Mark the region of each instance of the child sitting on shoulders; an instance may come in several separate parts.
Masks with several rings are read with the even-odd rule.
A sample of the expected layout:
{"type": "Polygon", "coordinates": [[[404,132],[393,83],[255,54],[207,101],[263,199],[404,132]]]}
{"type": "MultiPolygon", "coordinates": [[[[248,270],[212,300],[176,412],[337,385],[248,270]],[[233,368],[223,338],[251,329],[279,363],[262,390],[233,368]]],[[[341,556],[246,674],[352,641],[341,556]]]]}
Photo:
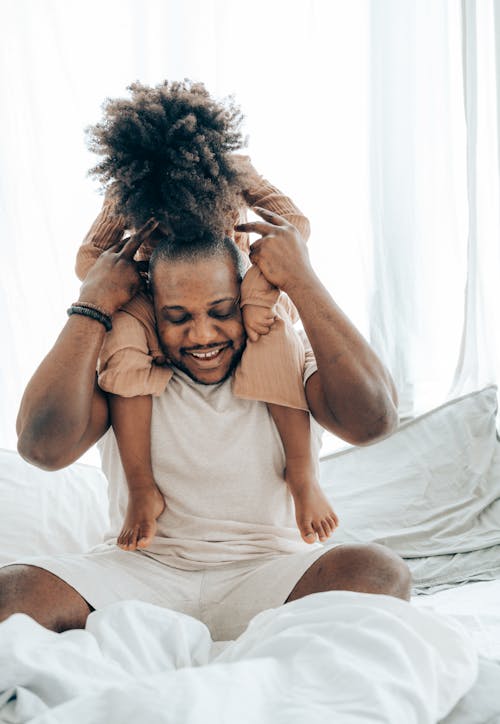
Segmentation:
{"type": "MultiPolygon", "coordinates": [[[[158,225],[145,239],[134,258],[144,270],[154,248],[166,237],[180,244],[207,233],[230,236],[245,255],[249,253],[249,237],[233,229],[246,219],[246,208],[263,208],[283,216],[308,240],[309,222],[289,199],[257,173],[247,157],[232,153],[241,147],[240,113],[231,103],[227,108],[211,99],[202,84],[165,82],[151,89],[138,83],[131,85],[132,98],[106,102],[105,121],[91,129],[91,148],[105,157],[92,171],[108,186],[102,210],[78,250],[76,270],[82,280],[100,254],[122,238],[127,229],[140,228],[153,216],[158,225]]],[[[241,285],[241,313],[248,341],[233,379],[233,393],[238,397],[266,402],[282,440],[286,461],[284,477],[293,498],[298,528],[305,543],[327,540],[339,522],[319,485],[310,448],[309,413],[303,386],[304,346],[292,326],[299,316],[287,296],[269,284],[260,271],[249,263],[241,285]]],[[[107,335],[98,362],[98,383],[109,394],[111,418],[127,482],[129,495],[124,524],[116,543],[125,551],[148,548],[156,532],[156,521],[165,508],[165,499],[155,483],[150,454],[152,395],[161,395],[173,373],[158,341],[152,301],[146,288],[113,316],[112,329],[107,335]]]]}

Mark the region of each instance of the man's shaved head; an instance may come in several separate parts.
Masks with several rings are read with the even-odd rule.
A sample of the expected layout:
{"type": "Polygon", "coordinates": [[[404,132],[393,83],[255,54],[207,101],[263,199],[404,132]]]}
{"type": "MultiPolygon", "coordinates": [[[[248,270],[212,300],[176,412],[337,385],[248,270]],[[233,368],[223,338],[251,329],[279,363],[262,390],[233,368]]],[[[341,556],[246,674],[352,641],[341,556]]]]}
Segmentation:
{"type": "Polygon", "coordinates": [[[240,283],[248,266],[248,261],[230,237],[215,237],[208,232],[188,242],[176,243],[174,239],[166,238],[162,240],[152,253],[149,264],[149,276],[152,291],[154,295],[154,270],[159,262],[173,263],[177,262],[192,263],[204,259],[229,258],[234,266],[240,283]]]}

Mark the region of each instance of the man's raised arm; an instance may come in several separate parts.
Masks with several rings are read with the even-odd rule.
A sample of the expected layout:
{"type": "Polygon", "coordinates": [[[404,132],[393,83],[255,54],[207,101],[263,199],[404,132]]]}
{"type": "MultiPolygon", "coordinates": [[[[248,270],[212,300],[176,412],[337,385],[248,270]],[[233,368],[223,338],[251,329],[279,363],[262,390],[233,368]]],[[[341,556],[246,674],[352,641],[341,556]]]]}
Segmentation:
{"type": "Polygon", "coordinates": [[[297,308],[317,361],[318,369],[306,382],[306,395],[312,414],[323,427],[348,442],[359,445],[372,442],[393,432],[398,424],[396,389],[389,373],[366,341],[336,304],[315,273],[310,263],[306,246],[297,230],[281,217],[263,209],[255,209],[263,217],[264,221],[250,222],[237,226],[237,230],[261,233],[263,237],[252,244],[250,258],[259,268],[268,281],[286,292],[297,308]]]}
{"type": "MultiPolygon", "coordinates": [[[[97,387],[96,374],[97,360],[106,330],[102,323],[90,317],[74,314],[69,318],[55,344],[36,371],[28,384],[22,399],[17,419],[18,451],[28,461],[42,468],[50,470],[65,467],[77,459],[102,436],[109,424],[106,395],[97,387]]],[[[78,302],[98,307],[110,316],[139,290],[141,279],[132,257],[142,242],[156,227],[156,222],[149,222],[141,231],[124,242],[119,242],[102,254],[88,274],[81,288],[78,302]]]]}

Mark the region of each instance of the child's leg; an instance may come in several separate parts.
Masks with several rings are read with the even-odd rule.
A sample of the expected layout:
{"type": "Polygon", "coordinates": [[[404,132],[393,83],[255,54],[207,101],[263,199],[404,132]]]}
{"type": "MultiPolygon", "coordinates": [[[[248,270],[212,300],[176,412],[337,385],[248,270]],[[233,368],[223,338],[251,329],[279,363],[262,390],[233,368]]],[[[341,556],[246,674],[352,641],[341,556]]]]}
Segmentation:
{"type": "Polygon", "coordinates": [[[126,517],[121,531],[117,539],[118,546],[125,550],[134,550],[147,547],[151,543],[156,531],[156,521],[165,508],[165,499],[155,483],[152,468],[150,446],[152,399],[151,395],[146,395],[126,398],[111,393],[109,397],[110,403],[111,419],[128,485],[128,503],[126,517]]]}
{"type": "Polygon", "coordinates": [[[310,543],[316,542],[316,533],[321,541],[326,540],[338,525],[338,519],[330,504],[324,494],[316,478],[310,445],[310,431],[309,414],[305,411],[268,403],[268,407],[280,434],[285,452],[286,462],[285,479],[294,500],[297,525],[305,542],[310,543]]]}

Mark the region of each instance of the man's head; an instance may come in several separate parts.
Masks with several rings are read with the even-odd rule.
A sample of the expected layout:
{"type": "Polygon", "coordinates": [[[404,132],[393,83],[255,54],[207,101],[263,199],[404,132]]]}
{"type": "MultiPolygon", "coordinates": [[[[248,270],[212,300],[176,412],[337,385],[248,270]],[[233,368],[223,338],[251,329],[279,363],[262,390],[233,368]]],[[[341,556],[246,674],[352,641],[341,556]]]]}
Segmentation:
{"type": "Polygon", "coordinates": [[[246,338],[241,316],[240,303],[240,285],[245,269],[244,257],[230,238],[213,239],[209,234],[188,244],[179,245],[169,240],[164,241],[154,250],[150,263],[150,283],[153,296],[159,338],[163,349],[170,362],[197,382],[209,385],[221,382],[229,377],[241,358],[246,338]]]}

